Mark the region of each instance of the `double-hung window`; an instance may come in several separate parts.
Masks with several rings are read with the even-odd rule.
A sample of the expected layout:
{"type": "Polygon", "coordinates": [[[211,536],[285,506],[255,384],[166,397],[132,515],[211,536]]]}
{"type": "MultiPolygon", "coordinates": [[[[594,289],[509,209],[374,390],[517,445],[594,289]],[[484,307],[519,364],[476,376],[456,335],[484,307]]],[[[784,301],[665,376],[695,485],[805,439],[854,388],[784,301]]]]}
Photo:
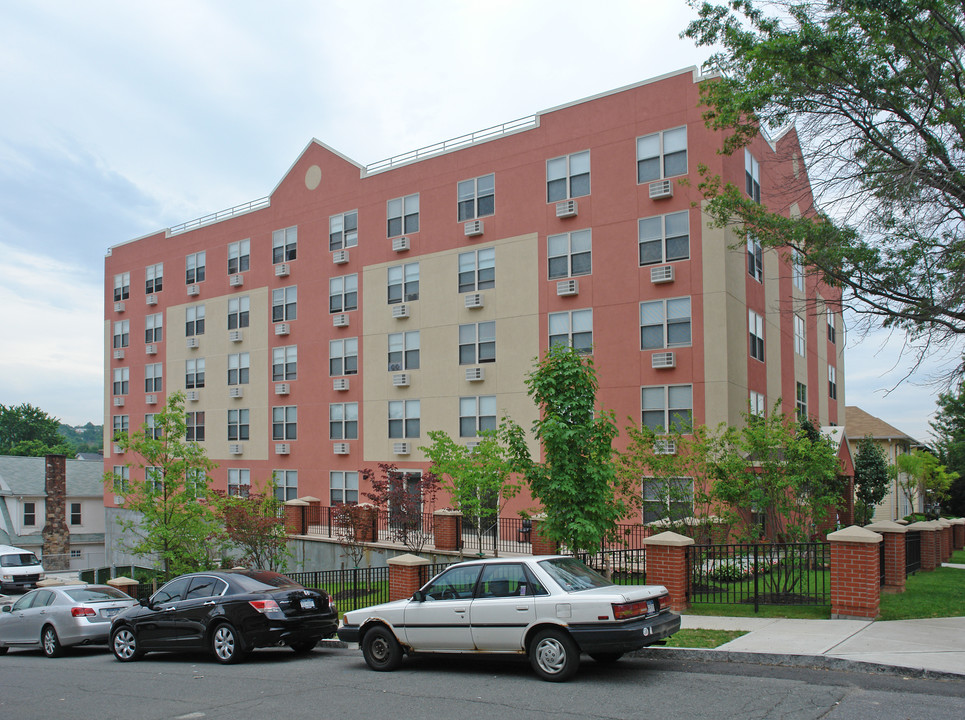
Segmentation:
{"type": "Polygon", "coordinates": [[[805,384],[796,381],[796,399],[795,403],[798,420],[802,420],[808,418],[807,401],[807,388],[805,384]]]}
{"type": "Polygon", "coordinates": [[[834,366],[828,365],[828,387],[829,397],[832,399],[837,399],[837,393],[836,370],[834,366]]]}
{"type": "Polygon", "coordinates": [[[206,254],[205,251],[194,253],[187,255],[185,265],[186,269],[185,276],[187,285],[202,282],[205,278],[206,254]]]}
{"type": "Polygon", "coordinates": [[[163,336],[163,313],[148,314],[145,318],[145,343],[149,344],[162,342],[163,336]]]}
{"type": "Polygon", "coordinates": [[[203,388],[205,385],[205,368],[206,362],[204,358],[186,360],[185,365],[185,389],[192,389],[203,388]]]}
{"type": "Polygon", "coordinates": [[[694,484],[692,478],[643,478],[643,504],[642,511],[644,523],[648,523],[668,519],[672,521],[680,521],[693,516],[694,484]]]}
{"type": "Polygon", "coordinates": [[[236,496],[247,497],[250,489],[250,469],[238,468],[228,468],[228,474],[227,487],[229,496],[236,496]]]}
{"type": "Polygon", "coordinates": [[[388,368],[390,372],[418,369],[420,365],[420,335],[419,331],[388,333],[388,368]]]}
{"type": "Polygon", "coordinates": [[[589,195],[590,191],[590,151],[586,150],[581,152],[548,160],[546,165],[547,171],[547,202],[554,202],[589,195]]]}
{"type": "Polygon", "coordinates": [[[113,466],[112,470],[113,482],[113,488],[114,492],[125,492],[129,489],[130,481],[130,467],[125,465],[120,466],[113,466]]]}
{"type": "Polygon", "coordinates": [[[643,387],[641,391],[642,417],[642,424],[657,432],[665,432],[672,429],[684,432],[688,432],[692,427],[693,400],[692,385],[677,385],[673,386],[655,386],[643,387]]]}
{"type": "Polygon", "coordinates": [[[806,354],[806,339],[805,320],[799,315],[793,315],[794,331],[794,345],[795,351],[798,355],[805,356],[806,354]]]}
{"type": "Polygon", "coordinates": [[[228,265],[227,269],[229,275],[247,271],[250,267],[250,239],[246,239],[228,244],[228,265]]]}
{"type": "Polygon", "coordinates": [[[640,303],[641,349],[647,350],[691,345],[691,297],[686,297],[640,303]]]}
{"type": "Polygon", "coordinates": [[[836,342],[836,324],[834,312],[832,308],[829,305],[826,309],[827,317],[827,338],[830,343],[835,344],[836,342]]]}
{"type": "Polygon", "coordinates": [[[764,362],[765,358],[764,333],[764,317],[752,310],[748,310],[748,316],[749,338],[749,353],[751,358],[764,362]]]}
{"type": "Polygon", "coordinates": [[[459,325],[459,363],[463,365],[492,362],[496,359],[495,321],[459,325]]]}
{"type": "Polygon", "coordinates": [[[330,404],[330,440],[349,440],[358,438],[358,402],[350,403],[336,403],[330,404]]]}
{"type": "Polygon", "coordinates": [[[272,349],[272,379],[274,382],[295,380],[297,377],[297,345],[277,347],[272,349]]]}
{"type": "Polygon", "coordinates": [[[146,294],[151,294],[159,292],[163,289],[163,262],[147,266],[145,276],[145,290],[146,294]]]}
{"type": "Polygon", "coordinates": [[[549,279],[563,278],[588,274],[592,271],[591,252],[591,230],[587,229],[579,231],[550,236],[547,238],[548,274],[549,279]]]}
{"type": "Polygon", "coordinates": [[[590,353],[592,348],[592,309],[583,309],[566,312],[551,313],[548,315],[549,343],[551,347],[558,344],[566,345],[581,353],[590,353]]]}
{"type": "Polygon", "coordinates": [[[330,377],[358,374],[358,338],[351,338],[330,340],[330,377]]]}
{"type": "Polygon", "coordinates": [[[458,254],[458,289],[459,293],[468,292],[475,292],[485,289],[493,288],[495,284],[495,249],[491,247],[458,254]]]}
{"type": "Polygon", "coordinates": [[[126,272],[114,275],[114,291],[113,298],[115,302],[128,299],[130,294],[130,272],[126,272]]]}
{"type": "Polygon", "coordinates": [[[125,320],[114,322],[113,347],[114,349],[125,348],[129,346],[129,337],[130,321],[125,319],[125,320]]]}
{"type": "Polygon", "coordinates": [[[391,238],[409,233],[419,232],[419,193],[393,199],[387,202],[387,237],[391,238]]]}
{"type": "Polygon", "coordinates": [[[420,400],[415,400],[388,401],[388,432],[389,438],[416,438],[420,436],[420,400]]]}
{"type": "Polygon", "coordinates": [[[745,190],[748,196],[756,202],[761,203],[760,165],[757,159],[745,147],[745,190]]]}
{"type": "Polygon", "coordinates": [[[689,211],[682,211],[675,213],[645,218],[638,220],[639,263],[641,266],[689,259],[689,211]]]}
{"type": "Polygon", "coordinates": [[[458,210],[458,221],[470,220],[494,214],[494,173],[479,177],[459,182],[457,186],[458,210]]]}
{"type": "Polygon", "coordinates": [[[686,127],[677,128],[643,136],[637,139],[637,182],[642,183],[662,179],[687,173],[687,134],[686,127]]]}
{"type": "Polygon", "coordinates": [[[23,510],[23,525],[26,527],[31,527],[36,525],[36,502],[24,502],[22,506],[23,510]]]}
{"type": "Polygon", "coordinates": [[[162,363],[153,363],[145,365],[145,393],[155,393],[162,392],[163,381],[162,378],[162,363]]]}
{"type": "Polygon", "coordinates": [[[792,284],[797,290],[804,291],[805,287],[804,278],[804,268],[799,251],[793,250],[790,257],[792,276],[792,284]]]}
{"type": "Polygon", "coordinates": [[[186,314],[185,333],[186,337],[190,337],[198,335],[203,335],[205,330],[205,305],[197,305],[186,307],[186,314]]]}
{"type": "Polygon", "coordinates": [[[250,376],[250,354],[247,352],[228,354],[227,384],[230,386],[248,384],[250,376]]]}
{"type": "Polygon", "coordinates": [[[350,504],[357,503],[359,490],[358,481],[358,471],[330,471],[330,500],[332,506],[345,503],[350,504]]]}
{"type": "Polygon", "coordinates": [[[332,277],[329,281],[329,297],[330,313],[339,313],[358,309],[358,274],[345,275],[347,276],[332,277]]]}
{"type": "Polygon", "coordinates": [[[750,391],[749,396],[749,410],[751,418],[763,418],[766,413],[766,403],[764,394],[754,391],[750,391]]]}
{"type": "Polygon", "coordinates": [[[229,298],[228,302],[227,321],[227,326],[229,330],[243,328],[249,326],[250,305],[250,296],[240,296],[229,298]]]}
{"type": "Polygon", "coordinates": [[[249,439],[249,409],[229,409],[227,421],[227,437],[228,441],[243,441],[249,439]]]}
{"type": "Polygon", "coordinates": [[[273,475],[275,486],[275,498],[281,502],[296,499],[298,495],[298,470],[274,470],[273,475]]]}
{"type": "Polygon", "coordinates": [[[116,441],[119,435],[127,436],[129,432],[129,415],[114,415],[112,418],[112,428],[113,430],[112,439],[116,441]]]}
{"type": "Polygon", "coordinates": [[[413,301],[419,299],[419,262],[402,265],[387,267],[387,298],[389,304],[413,301]]]}
{"type": "Polygon", "coordinates": [[[358,211],[353,211],[330,216],[330,250],[335,251],[356,246],[358,243],[358,211]]]}
{"type": "Polygon", "coordinates": [[[272,439],[278,441],[297,440],[297,406],[274,406],[272,409],[272,439]]]}
{"type": "Polygon", "coordinates": [[[112,395],[127,395],[129,392],[129,384],[130,372],[129,368],[125,367],[123,368],[115,368],[113,371],[112,395]]]}
{"type": "Polygon", "coordinates": [[[161,439],[162,435],[162,428],[157,423],[156,414],[145,414],[144,418],[145,436],[154,439],[161,439]]]}
{"type": "Polygon", "coordinates": [[[297,226],[291,227],[274,231],[272,235],[272,263],[275,264],[286,262],[296,259],[297,253],[297,226]]]}
{"type": "Polygon", "coordinates": [[[272,290],[272,322],[285,322],[295,320],[297,316],[297,285],[272,290]]]}
{"type": "Polygon", "coordinates": [[[488,430],[495,431],[497,427],[496,419],[497,411],[496,395],[468,397],[461,397],[459,401],[460,417],[459,416],[460,437],[475,437],[480,433],[488,430]]]}
{"type": "Polygon", "coordinates": [[[747,235],[747,252],[748,274],[758,282],[763,282],[763,255],[762,246],[758,238],[749,232],[747,235]]]}
{"type": "Polygon", "coordinates": [[[202,410],[197,412],[190,412],[186,413],[186,440],[190,441],[201,442],[205,440],[205,433],[204,429],[205,423],[205,414],[202,410]]]}

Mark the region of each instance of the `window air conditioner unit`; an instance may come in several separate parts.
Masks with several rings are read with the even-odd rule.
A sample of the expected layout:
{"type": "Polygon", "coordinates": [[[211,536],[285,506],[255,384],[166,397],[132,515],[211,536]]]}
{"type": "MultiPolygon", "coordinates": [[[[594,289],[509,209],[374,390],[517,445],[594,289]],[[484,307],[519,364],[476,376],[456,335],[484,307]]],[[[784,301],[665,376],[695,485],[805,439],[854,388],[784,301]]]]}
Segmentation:
{"type": "Polygon", "coordinates": [[[466,369],[465,374],[466,380],[470,382],[476,382],[484,380],[484,367],[472,367],[466,369]]]}
{"type": "Polygon", "coordinates": [[[124,406],[125,402],[125,396],[115,396],[113,400],[114,407],[120,407],[124,406]]]}
{"type": "Polygon", "coordinates": [[[147,355],[157,355],[157,344],[147,344],[145,347],[145,351],[147,355]]]}
{"type": "Polygon", "coordinates": [[[668,368],[675,368],[675,352],[663,352],[661,353],[654,353],[651,357],[651,366],[653,369],[668,368]]]}
{"type": "Polygon", "coordinates": [[[125,355],[124,349],[115,349],[113,352],[113,358],[116,360],[120,360],[124,359],[125,355]]]}
{"type": "Polygon", "coordinates": [[[654,442],[653,450],[654,454],[663,455],[676,455],[676,445],[674,440],[666,439],[659,439],[654,442]]]}
{"type": "Polygon", "coordinates": [[[228,393],[230,398],[242,398],[244,393],[243,390],[243,386],[239,385],[229,386],[228,393]]]}
{"type": "Polygon", "coordinates": [[[349,318],[348,314],[342,313],[333,315],[333,327],[349,327],[349,318]]]}
{"type": "Polygon", "coordinates": [[[192,349],[196,349],[200,346],[199,339],[197,336],[186,337],[186,344],[187,348],[192,349]]]}
{"type": "Polygon", "coordinates": [[[406,455],[410,454],[410,443],[406,442],[397,442],[393,444],[393,453],[397,455],[406,455]]]}
{"type": "Polygon", "coordinates": [[[471,451],[473,451],[480,445],[480,441],[470,441],[466,443],[466,448],[471,451]]]}
{"type": "Polygon", "coordinates": [[[187,390],[185,394],[186,400],[192,402],[196,402],[200,400],[200,392],[197,390],[187,390]]]}
{"type": "Polygon", "coordinates": [[[465,307],[471,309],[480,308],[484,307],[484,296],[480,293],[468,293],[465,297],[465,307]]]}
{"type": "Polygon", "coordinates": [[[334,264],[343,264],[348,263],[349,259],[349,251],[344,249],[333,252],[332,256],[334,264]]]}
{"type": "Polygon", "coordinates": [[[286,336],[290,334],[290,324],[285,322],[281,323],[276,323],[274,326],[274,334],[277,336],[286,336]]]}
{"type": "Polygon", "coordinates": [[[121,454],[122,454],[126,451],[119,445],[114,443],[112,451],[114,455],[121,454]]]}
{"type": "Polygon", "coordinates": [[[345,391],[349,390],[350,384],[348,378],[341,377],[343,378],[333,378],[333,390],[338,391],[345,391]]]}
{"type": "Polygon", "coordinates": [[[333,453],[337,455],[348,455],[350,451],[349,443],[342,442],[333,443],[333,453]]]}
{"type": "Polygon", "coordinates": [[[239,455],[243,454],[244,449],[243,444],[239,443],[230,443],[228,446],[228,450],[229,454],[234,455],[239,455]]]}
{"type": "Polygon", "coordinates": [[[275,453],[278,455],[290,455],[291,447],[289,443],[275,443],[275,453]]]}
{"type": "Polygon", "coordinates": [[[464,235],[467,237],[474,237],[482,235],[484,231],[484,221],[476,219],[466,222],[464,226],[464,235]]]}
{"type": "Polygon", "coordinates": [[[146,297],[146,304],[150,306],[157,305],[158,302],[156,294],[148,294],[146,297]]]}
{"type": "Polygon", "coordinates": [[[229,276],[229,285],[232,287],[239,287],[243,286],[244,280],[244,276],[241,274],[234,274],[229,276]]]}
{"type": "Polygon", "coordinates": [[[276,277],[285,277],[289,276],[290,272],[290,267],[289,263],[280,263],[274,266],[274,272],[276,277]]]}
{"type": "Polygon", "coordinates": [[[567,218],[576,216],[578,213],[578,204],[576,200],[572,199],[557,202],[556,207],[556,218],[567,218]]]}
{"type": "Polygon", "coordinates": [[[674,281],[674,267],[671,265],[663,265],[665,266],[654,267],[650,269],[651,282],[655,284],[660,284],[674,281]]]}
{"type": "Polygon", "coordinates": [[[393,305],[391,312],[393,318],[409,318],[409,306],[404,303],[402,304],[397,304],[393,305]]]}
{"type": "Polygon", "coordinates": [[[398,252],[402,252],[410,250],[410,242],[408,237],[403,236],[392,239],[392,247],[393,251],[398,252]]]}
{"type": "Polygon", "coordinates": [[[122,301],[118,301],[114,303],[114,311],[118,313],[123,313],[125,310],[125,303],[122,301]]]}
{"type": "Polygon", "coordinates": [[[125,500],[124,496],[119,495],[115,495],[114,498],[114,504],[119,506],[123,505],[125,500]]]}
{"type": "Polygon", "coordinates": [[[410,383],[410,373],[398,373],[393,375],[393,386],[398,387],[408,387],[410,383]]]}
{"type": "Polygon", "coordinates": [[[147,394],[145,397],[145,403],[148,405],[157,405],[157,394],[147,394]]]}
{"type": "Polygon", "coordinates": [[[673,184],[671,180],[661,180],[649,183],[649,195],[650,199],[656,199],[673,198],[673,184]]]}
{"type": "Polygon", "coordinates": [[[192,284],[187,286],[187,296],[198,296],[200,293],[200,287],[196,284],[192,284]]]}
{"type": "Polygon", "coordinates": [[[578,295],[579,290],[579,282],[575,279],[557,281],[557,295],[562,297],[578,295]]]}
{"type": "Polygon", "coordinates": [[[290,383],[276,383],[274,389],[276,395],[290,395],[290,383]]]}
{"type": "Polygon", "coordinates": [[[228,336],[229,342],[237,343],[243,341],[243,330],[240,329],[228,330],[228,336]]]}

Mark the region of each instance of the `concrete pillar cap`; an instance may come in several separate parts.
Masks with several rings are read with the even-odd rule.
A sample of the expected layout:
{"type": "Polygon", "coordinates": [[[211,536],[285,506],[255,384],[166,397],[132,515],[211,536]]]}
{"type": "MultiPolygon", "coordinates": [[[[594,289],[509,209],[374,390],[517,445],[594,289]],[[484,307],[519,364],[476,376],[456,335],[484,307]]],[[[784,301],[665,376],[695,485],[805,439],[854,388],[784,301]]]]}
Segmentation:
{"type": "Polygon", "coordinates": [[[932,521],[918,521],[907,526],[908,530],[927,531],[931,531],[939,529],[938,525],[932,521]]]}
{"type": "Polygon", "coordinates": [[[869,544],[882,542],[882,538],[880,534],[857,526],[852,525],[827,535],[827,541],[832,542],[855,543],[865,543],[869,544]]]}
{"type": "Polygon", "coordinates": [[[409,553],[387,559],[386,562],[389,565],[396,565],[405,567],[422,566],[431,564],[429,560],[409,553]]]}
{"type": "Polygon", "coordinates": [[[463,514],[461,511],[452,509],[441,509],[433,512],[433,515],[446,516],[462,516],[463,514]]]}
{"type": "Polygon", "coordinates": [[[890,521],[878,521],[864,526],[866,529],[879,532],[906,533],[908,530],[906,526],[890,521]]]}
{"type": "Polygon", "coordinates": [[[310,503],[320,503],[322,499],[312,496],[305,496],[297,499],[310,503]]]}
{"type": "Polygon", "coordinates": [[[694,539],[670,531],[666,531],[642,540],[643,545],[666,546],[690,546],[695,544],[694,539]]]}
{"type": "Polygon", "coordinates": [[[306,507],[310,504],[304,500],[300,499],[290,500],[285,502],[284,504],[285,506],[306,507]]]}

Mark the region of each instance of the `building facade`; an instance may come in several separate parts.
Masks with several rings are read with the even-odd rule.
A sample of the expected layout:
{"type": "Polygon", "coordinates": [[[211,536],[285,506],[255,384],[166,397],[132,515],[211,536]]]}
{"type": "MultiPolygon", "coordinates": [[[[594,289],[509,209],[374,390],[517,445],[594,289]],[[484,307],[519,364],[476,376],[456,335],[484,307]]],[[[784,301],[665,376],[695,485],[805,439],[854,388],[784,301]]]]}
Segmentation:
{"type": "Polygon", "coordinates": [[[762,412],[777,400],[825,425],[844,424],[843,342],[839,294],[806,274],[787,253],[765,250],[738,230],[711,228],[700,209],[698,164],[786,213],[809,213],[812,195],[793,131],[773,141],[759,136],[743,155],[718,155],[722,137],[702,123],[697,72],[689,68],[365,167],[313,139],[267,198],[112,247],[105,264],[105,470],[120,469],[131,459],[115,452],[111,433],[148,425],[171,391],[187,392],[188,438],[199,440],[219,467],[212,473],[215,487],[231,488],[273,480],[282,499],[313,496],[328,504],[365,498],[358,471],[386,461],[413,473],[428,467],[419,448],[434,428],[467,442],[507,414],[526,428],[537,415],[523,382],[534,361],[551,343],[564,342],[593,354],[600,381],[599,402],[623,421],[666,427],[673,422],[740,423],[747,410],[762,412]]]}
{"type": "MultiPolygon", "coordinates": [[[[921,447],[921,443],[891,425],[856,406],[848,406],[846,410],[847,414],[846,430],[852,453],[857,455],[859,442],[867,436],[880,445],[889,465],[897,465],[899,456],[911,453],[913,448],[921,447]]],[[[897,520],[913,513],[923,511],[923,498],[916,491],[910,498],[901,488],[909,484],[909,479],[906,473],[896,473],[890,482],[887,495],[875,508],[873,521],[897,520]]]]}

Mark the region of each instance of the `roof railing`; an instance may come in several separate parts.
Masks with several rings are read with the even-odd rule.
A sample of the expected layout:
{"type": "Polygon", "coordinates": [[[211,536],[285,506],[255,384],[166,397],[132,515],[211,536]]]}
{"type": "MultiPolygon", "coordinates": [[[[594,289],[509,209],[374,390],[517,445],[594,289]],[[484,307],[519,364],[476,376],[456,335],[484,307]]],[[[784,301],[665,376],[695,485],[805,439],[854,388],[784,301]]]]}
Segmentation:
{"type": "Polygon", "coordinates": [[[169,236],[187,232],[201,227],[219,222],[244,214],[270,206],[270,197],[268,196],[254,200],[192,220],[173,226],[166,231],[169,236]]]}

